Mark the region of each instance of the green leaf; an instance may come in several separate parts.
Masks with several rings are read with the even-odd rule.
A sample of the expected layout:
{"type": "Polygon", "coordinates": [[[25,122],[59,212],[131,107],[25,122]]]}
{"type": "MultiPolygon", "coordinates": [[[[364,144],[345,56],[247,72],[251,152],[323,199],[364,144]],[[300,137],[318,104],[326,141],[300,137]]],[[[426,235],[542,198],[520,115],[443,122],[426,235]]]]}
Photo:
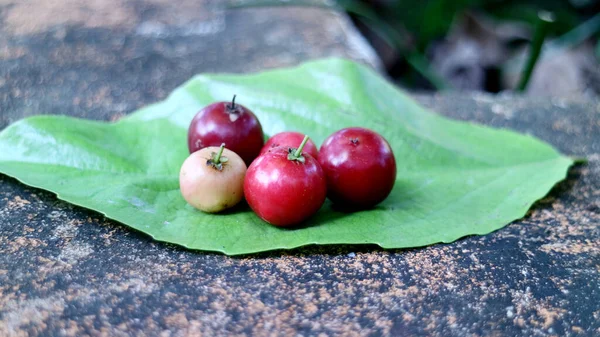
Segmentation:
{"type": "Polygon", "coordinates": [[[146,107],[115,123],[105,123],[59,116],[37,116],[17,122],[0,132],[0,171],[29,185],[55,192],[60,199],[95,210],[157,239],[195,249],[218,251],[228,254],[241,254],[313,244],[351,244],[374,243],[386,248],[416,247],[441,242],[450,242],[467,235],[489,233],[525,215],[532,203],[546,194],[556,182],[564,178],[572,160],[559,154],[552,147],[529,136],[446,119],[421,107],[410,98],[367,67],[339,59],[327,59],[307,63],[298,67],[248,75],[203,75],[195,77],[172,93],[165,101],[146,107]],[[260,119],[267,135],[286,130],[296,130],[307,134],[318,144],[334,131],[350,126],[363,126],[380,132],[394,148],[399,174],[392,193],[383,203],[368,211],[345,213],[334,210],[328,201],[304,227],[292,230],[277,228],[262,222],[245,204],[226,214],[204,214],[186,204],[178,190],[178,171],[187,154],[186,135],[188,123],[201,107],[218,100],[229,100],[236,93],[239,102],[251,108],[260,119]]]}

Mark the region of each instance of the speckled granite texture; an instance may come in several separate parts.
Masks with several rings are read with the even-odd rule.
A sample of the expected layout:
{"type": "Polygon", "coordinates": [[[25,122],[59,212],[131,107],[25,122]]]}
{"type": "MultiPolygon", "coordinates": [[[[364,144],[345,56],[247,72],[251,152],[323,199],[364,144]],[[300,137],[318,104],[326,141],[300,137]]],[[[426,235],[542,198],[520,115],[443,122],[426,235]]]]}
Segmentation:
{"type": "MultiPolygon", "coordinates": [[[[569,178],[534,206],[526,218],[487,236],[466,238],[455,243],[418,249],[385,251],[373,246],[312,247],[236,258],[191,251],[160,243],[90,211],[59,201],[50,193],[25,186],[10,178],[0,175],[0,336],[264,336],[307,336],[311,335],[382,336],[428,335],[439,336],[600,336],[600,102],[445,94],[416,96],[418,101],[450,117],[530,133],[549,142],[568,155],[588,157],[589,163],[572,168],[569,178]]],[[[217,1],[181,1],[176,9],[163,0],[131,1],[107,0],[88,2],[82,0],[36,1],[0,0],[0,129],[18,119],[39,113],[62,114],[104,120],[116,119],[142,105],[159,100],[194,73],[224,71],[241,72],[294,64],[308,58],[341,55],[378,65],[344,17],[313,9],[273,9],[224,11],[217,1]]]]}

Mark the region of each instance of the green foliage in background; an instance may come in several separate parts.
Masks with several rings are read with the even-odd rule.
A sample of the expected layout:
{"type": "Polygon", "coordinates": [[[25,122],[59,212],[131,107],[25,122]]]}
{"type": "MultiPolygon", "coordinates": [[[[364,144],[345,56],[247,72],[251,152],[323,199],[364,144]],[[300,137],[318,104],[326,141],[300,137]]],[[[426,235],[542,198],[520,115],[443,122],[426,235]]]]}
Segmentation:
{"type": "MultiPolygon", "coordinates": [[[[553,37],[570,32],[595,12],[593,8],[599,0],[507,0],[425,0],[415,1],[337,0],[332,1],[320,0],[230,0],[227,5],[229,9],[255,7],[289,6],[313,7],[345,11],[371,31],[397,52],[401,59],[410,67],[401,75],[400,82],[413,88],[424,79],[436,90],[452,89],[452,85],[432,68],[425,56],[432,43],[445,37],[460,15],[468,11],[482,12],[499,21],[510,21],[528,24],[532,30],[539,25],[540,13],[545,12],[551,13],[553,20],[552,24],[545,27],[541,41],[545,40],[547,35],[553,37]]],[[[526,87],[527,67],[520,76],[526,87]]],[[[529,59],[533,59],[532,70],[538,57],[530,54],[529,59]]],[[[597,28],[593,33],[597,33],[597,28]]]]}

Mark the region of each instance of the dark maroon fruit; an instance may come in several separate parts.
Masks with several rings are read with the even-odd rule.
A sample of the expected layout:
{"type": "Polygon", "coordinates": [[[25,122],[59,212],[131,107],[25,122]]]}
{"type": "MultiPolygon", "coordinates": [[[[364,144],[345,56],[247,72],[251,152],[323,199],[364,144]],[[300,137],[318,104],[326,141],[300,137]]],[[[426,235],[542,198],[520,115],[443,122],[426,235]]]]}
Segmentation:
{"type": "Polygon", "coordinates": [[[329,199],[336,204],[353,207],[364,208],[372,207],[385,199],[391,192],[396,180],[396,164],[393,152],[387,141],[379,134],[368,129],[357,127],[341,129],[329,136],[323,143],[320,149],[318,160],[326,176],[329,199]]]}
{"type": "Polygon", "coordinates": [[[188,132],[188,146],[190,153],[192,153],[208,146],[219,146],[223,143],[226,143],[228,149],[238,154],[248,166],[259,155],[264,142],[263,133],[261,125],[257,118],[252,111],[240,104],[235,102],[235,95],[231,102],[219,102],[208,105],[197,113],[191,122],[188,132]]]}

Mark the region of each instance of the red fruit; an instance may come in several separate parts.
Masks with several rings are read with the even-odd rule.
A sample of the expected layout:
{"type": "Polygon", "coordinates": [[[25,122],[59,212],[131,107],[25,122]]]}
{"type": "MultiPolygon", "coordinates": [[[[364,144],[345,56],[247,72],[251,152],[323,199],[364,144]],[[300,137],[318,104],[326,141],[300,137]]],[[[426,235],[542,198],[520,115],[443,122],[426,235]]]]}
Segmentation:
{"type": "Polygon", "coordinates": [[[363,128],[355,127],[340,130],[329,136],[321,146],[319,154],[319,162],[326,175],[328,191],[328,198],[335,203],[347,206],[366,208],[376,205],[385,199],[391,191],[394,185],[396,177],[396,162],[391,148],[386,140],[380,135],[373,131],[363,128]]]}
{"type": "Polygon", "coordinates": [[[258,157],[249,167],[244,182],[244,194],[248,203],[252,209],[260,218],[273,225],[283,227],[289,227],[300,223],[318,211],[326,197],[326,182],[324,173],[317,161],[310,155],[297,150],[286,147],[278,147],[258,157]]]}
{"type": "MultiPolygon", "coordinates": [[[[298,148],[303,141],[304,135],[298,132],[288,131],[276,134],[270,138],[268,140],[263,147],[259,155],[262,155],[272,149],[281,146],[285,147],[298,148]]],[[[317,147],[312,140],[309,139],[302,151],[309,154],[316,159],[318,158],[318,151],[317,147]]]]}
{"type": "Polygon", "coordinates": [[[264,141],[262,127],[256,116],[248,109],[242,105],[235,103],[235,95],[232,102],[218,102],[207,106],[198,112],[192,121],[188,130],[188,146],[190,153],[209,146],[219,146],[223,143],[226,143],[228,149],[238,154],[248,166],[257,157],[263,145],[264,141]]]}

